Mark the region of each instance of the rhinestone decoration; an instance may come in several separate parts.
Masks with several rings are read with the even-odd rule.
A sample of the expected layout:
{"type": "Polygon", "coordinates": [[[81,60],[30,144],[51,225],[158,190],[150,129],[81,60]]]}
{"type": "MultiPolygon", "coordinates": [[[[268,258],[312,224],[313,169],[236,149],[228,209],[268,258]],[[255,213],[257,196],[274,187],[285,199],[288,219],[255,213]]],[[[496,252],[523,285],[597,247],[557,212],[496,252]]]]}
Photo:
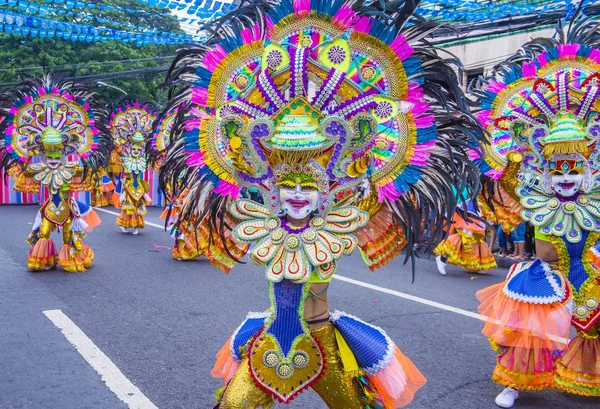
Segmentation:
{"type": "Polygon", "coordinates": [[[319,217],[313,217],[315,218],[311,219],[310,223],[312,227],[317,228],[321,227],[324,225],[325,221],[323,217],[317,216],[319,217]]]}
{"type": "Polygon", "coordinates": [[[272,69],[276,68],[282,62],[283,58],[281,52],[277,50],[272,50],[267,54],[266,59],[268,67],[272,69]]]}
{"type": "Polygon", "coordinates": [[[366,80],[370,80],[374,78],[376,74],[376,72],[375,68],[371,66],[366,66],[368,67],[363,68],[361,73],[362,73],[363,78],[366,80]]]}
{"type": "Polygon", "coordinates": [[[263,362],[267,367],[272,368],[273,368],[279,364],[279,358],[276,352],[271,350],[272,351],[267,351],[263,356],[263,362]]]}
{"type": "Polygon", "coordinates": [[[572,202],[569,202],[565,203],[563,207],[564,207],[565,212],[570,213],[571,213],[576,210],[576,205],[572,202]]]}
{"type": "Polygon", "coordinates": [[[305,242],[310,243],[314,242],[317,238],[317,234],[315,230],[313,229],[306,229],[302,234],[302,238],[305,242]]]}
{"type": "Polygon", "coordinates": [[[302,368],[307,366],[309,362],[309,360],[308,356],[305,352],[301,351],[299,351],[295,353],[295,354],[292,361],[293,363],[296,368],[302,368]]]}
{"type": "Polygon", "coordinates": [[[283,228],[279,228],[271,232],[270,239],[276,244],[280,242],[284,237],[285,236],[285,232],[283,228]]]}
{"type": "Polygon", "coordinates": [[[270,218],[265,222],[265,226],[268,230],[272,231],[276,229],[280,226],[280,222],[278,218],[270,218]]]}
{"type": "Polygon", "coordinates": [[[379,103],[375,108],[375,114],[381,118],[385,118],[389,116],[393,111],[392,105],[388,102],[383,102],[379,103]]]}
{"type": "Polygon", "coordinates": [[[560,203],[556,198],[553,198],[548,201],[548,207],[553,210],[558,208],[558,207],[560,203]]]}
{"type": "Polygon", "coordinates": [[[329,49],[328,54],[328,58],[331,63],[335,64],[339,64],[343,62],[346,56],[346,52],[345,51],[342,47],[338,46],[333,46],[329,49]]]}
{"type": "Polygon", "coordinates": [[[577,200],[578,200],[579,203],[583,205],[587,205],[589,203],[590,199],[586,196],[579,196],[577,200]]]}
{"type": "Polygon", "coordinates": [[[585,306],[590,309],[593,310],[597,309],[599,305],[599,301],[596,299],[592,297],[589,297],[585,302],[585,306]]]}
{"type": "Polygon", "coordinates": [[[293,373],[293,369],[291,365],[284,363],[285,364],[280,364],[276,371],[278,376],[282,379],[287,379],[291,377],[293,373]]]}
{"type": "Polygon", "coordinates": [[[577,306],[574,310],[574,315],[579,318],[586,318],[588,315],[588,308],[587,308],[584,306],[577,306]]]}
{"type": "Polygon", "coordinates": [[[297,235],[290,235],[286,238],[285,243],[286,249],[290,251],[294,251],[298,249],[301,243],[297,235]]]}

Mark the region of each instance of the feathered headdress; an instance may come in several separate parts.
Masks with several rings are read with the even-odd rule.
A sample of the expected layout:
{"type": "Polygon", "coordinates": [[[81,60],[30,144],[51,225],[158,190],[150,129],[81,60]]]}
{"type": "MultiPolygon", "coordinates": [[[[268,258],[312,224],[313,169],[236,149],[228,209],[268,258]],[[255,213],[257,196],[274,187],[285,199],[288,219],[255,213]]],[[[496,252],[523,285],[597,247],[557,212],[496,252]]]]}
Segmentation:
{"type": "Polygon", "coordinates": [[[147,146],[152,144],[154,134],[153,131],[153,124],[156,117],[156,108],[152,103],[133,96],[125,96],[115,101],[111,106],[111,113],[109,125],[109,129],[123,165],[127,172],[135,171],[142,172],[146,170],[147,166],[147,162],[146,158],[148,154],[147,146]],[[138,156],[131,155],[137,150],[138,156]]]}
{"type": "Polygon", "coordinates": [[[555,38],[540,38],[527,43],[511,58],[495,67],[494,72],[482,82],[476,93],[480,102],[479,119],[492,136],[485,160],[481,162],[482,172],[491,179],[499,181],[502,188],[525,208],[520,216],[539,227],[543,233],[566,236],[569,241],[580,241],[582,230],[599,230],[600,224],[596,220],[597,209],[585,209],[589,206],[596,207],[594,196],[580,195],[559,203],[550,187],[548,176],[557,165],[568,171],[569,166],[580,164],[585,173],[583,193],[593,193],[597,188],[598,157],[597,140],[600,135],[600,48],[598,24],[587,19],[575,18],[566,31],[559,24],[555,38]],[[578,217],[569,217],[574,213],[580,213],[578,217]]]}
{"type": "MultiPolygon", "coordinates": [[[[179,52],[166,80],[173,86],[172,106],[183,105],[184,115],[177,118],[170,147],[161,174],[163,186],[188,186],[193,190],[188,196],[188,208],[204,207],[204,197],[212,197],[204,213],[220,214],[227,200],[237,198],[242,187],[254,187],[261,191],[266,204],[276,199],[275,189],[292,172],[303,173],[303,166],[309,164],[309,173],[326,181],[327,189],[323,211],[334,204],[333,194],[357,185],[367,178],[372,187],[370,197],[362,202],[374,214],[385,205],[389,225],[395,224],[405,231],[409,246],[422,232],[423,218],[431,216],[432,243],[443,234],[442,226],[457,206],[454,190],[478,192],[478,171],[469,159],[469,150],[479,150],[478,139],[483,133],[470,113],[452,68],[423,38],[435,28],[430,24],[403,26],[418,2],[395,2],[386,10],[379,1],[370,5],[348,1],[297,0],[276,2],[246,2],[212,27],[213,37],[205,46],[179,52]]],[[[187,217],[185,207],[179,219],[187,217]]],[[[308,183],[320,183],[314,177],[308,183]]],[[[398,239],[403,233],[395,229],[398,239]]]]}
{"type": "Polygon", "coordinates": [[[23,165],[36,155],[60,154],[72,160],[79,161],[86,171],[104,166],[108,163],[112,143],[104,126],[106,115],[105,111],[96,105],[95,94],[81,84],[68,80],[63,76],[55,74],[48,74],[40,78],[27,79],[18,86],[4,93],[0,98],[0,117],[5,117],[0,123],[0,150],[2,150],[2,166],[8,169],[19,163],[23,165]]]}
{"type": "Polygon", "coordinates": [[[110,113],[109,129],[114,141],[115,145],[121,147],[127,152],[132,145],[144,146],[152,141],[153,131],[153,123],[156,117],[156,108],[152,103],[133,96],[124,96],[113,103],[110,107],[111,115],[110,113]]]}

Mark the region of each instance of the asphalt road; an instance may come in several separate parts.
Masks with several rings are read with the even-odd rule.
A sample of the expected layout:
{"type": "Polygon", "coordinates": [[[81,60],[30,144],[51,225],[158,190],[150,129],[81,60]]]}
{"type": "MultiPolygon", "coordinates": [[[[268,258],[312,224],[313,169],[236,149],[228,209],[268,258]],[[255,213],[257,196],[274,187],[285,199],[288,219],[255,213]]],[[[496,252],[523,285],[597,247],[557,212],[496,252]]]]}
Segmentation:
{"type": "MultiPolygon", "coordinates": [[[[104,221],[86,240],[96,252],[95,265],[83,274],[68,274],[59,270],[32,274],[25,269],[28,245],[24,242],[38,209],[34,206],[1,206],[0,214],[0,409],[39,409],[127,408],[107,387],[102,379],[44,314],[45,310],[61,309],[159,409],[210,408],[214,401],[212,392],[222,384],[209,376],[215,355],[248,311],[262,311],[268,308],[268,286],[262,270],[252,265],[239,265],[228,275],[211,267],[207,261],[177,262],[170,257],[171,238],[157,227],[148,226],[139,236],[125,235],[114,225],[115,215],[98,212],[104,221]]],[[[474,318],[341,280],[334,280],[330,288],[330,305],[382,327],[429,380],[407,409],[492,409],[494,397],[503,389],[490,381],[495,356],[481,333],[482,323],[474,318]]],[[[358,254],[341,261],[339,271],[342,276],[476,313],[475,291],[502,280],[507,268],[496,269],[487,275],[472,275],[449,265],[447,276],[438,275],[433,259],[418,259],[416,283],[411,283],[410,268],[399,259],[373,274],[363,265],[358,254]]],[[[547,392],[523,392],[515,408],[572,409],[599,408],[600,400],[547,392]]],[[[326,408],[312,391],[307,391],[286,407],[317,409],[326,408]]],[[[148,220],[160,225],[159,209],[151,208],[148,220]]]]}

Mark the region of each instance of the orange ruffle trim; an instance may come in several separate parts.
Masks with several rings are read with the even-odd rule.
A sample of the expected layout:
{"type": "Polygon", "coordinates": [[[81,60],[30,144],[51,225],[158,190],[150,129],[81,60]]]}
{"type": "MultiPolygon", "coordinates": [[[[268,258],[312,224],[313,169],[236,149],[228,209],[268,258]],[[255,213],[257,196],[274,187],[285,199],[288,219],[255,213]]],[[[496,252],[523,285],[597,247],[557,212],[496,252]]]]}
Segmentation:
{"type": "Polygon", "coordinates": [[[28,270],[33,271],[42,271],[56,267],[58,260],[54,243],[51,239],[38,239],[38,240],[31,249],[28,259],[28,270]]]}
{"type": "Polygon", "coordinates": [[[480,302],[478,311],[487,318],[482,333],[495,343],[502,346],[509,346],[533,350],[555,350],[560,351],[565,348],[570,328],[570,313],[562,303],[558,302],[551,304],[534,304],[517,301],[508,297],[502,292],[505,282],[486,287],[475,294],[480,302]]]}
{"type": "Polygon", "coordinates": [[[442,241],[434,251],[434,254],[440,256],[447,258],[447,263],[459,266],[465,269],[474,271],[489,270],[497,267],[497,263],[486,242],[484,241],[473,241],[471,237],[466,237],[458,232],[449,236],[446,240],[442,241]]]}
{"type": "Polygon", "coordinates": [[[136,214],[127,214],[127,211],[122,210],[116,221],[117,226],[120,226],[126,228],[145,228],[145,221],[142,215],[136,214]]]}
{"type": "Polygon", "coordinates": [[[393,409],[403,407],[409,404],[414,398],[415,393],[423,386],[427,383],[426,379],[408,357],[404,356],[399,347],[395,347],[394,355],[399,365],[393,365],[393,362],[386,368],[374,376],[370,376],[369,379],[373,384],[377,390],[380,400],[383,402],[386,409],[393,409]],[[392,379],[398,380],[403,379],[403,389],[400,391],[396,390],[393,397],[391,394],[395,388],[388,383],[392,379]]]}
{"type": "Polygon", "coordinates": [[[579,335],[572,339],[562,357],[556,360],[555,381],[558,389],[574,394],[586,396],[600,396],[600,339],[597,337],[588,339],[579,335]]]}
{"type": "Polygon", "coordinates": [[[59,262],[64,271],[73,273],[84,272],[87,268],[91,267],[95,256],[91,248],[84,243],[82,243],[82,249],[74,254],[72,252],[77,250],[71,245],[63,245],[59,254],[59,262]]]}
{"type": "Polygon", "coordinates": [[[393,227],[391,212],[386,208],[382,208],[379,212],[372,216],[367,225],[355,232],[363,259],[371,271],[384,266],[397,256],[406,245],[406,239],[401,229],[393,227]]]}
{"type": "Polygon", "coordinates": [[[554,371],[549,371],[538,373],[523,373],[505,368],[499,365],[497,365],[494,370],[492,378],[493,382],[508,387],[519,390],[541,390],[554,389],[554,371]]]}
{"type": "Polygon", "coordinates": [[[104,193],[99,192],[95,192],[92,196],[91,205],[97,207],[106,207],[112,204],[113,204],[111,199],[107,197],[104,193]]]}
{"type": "Polygon", "coordinates": [[[521,215],[522,207],[520,203],[511,197],[499,186],[500,194],[496,193],[494,199],[494,211],[486,204],[481,195],[480,196],[479,204],[482,215],[489,223],[497,223],[501,225],[504,232],[510,234],[517,226],[523,222],[521,215]]]}

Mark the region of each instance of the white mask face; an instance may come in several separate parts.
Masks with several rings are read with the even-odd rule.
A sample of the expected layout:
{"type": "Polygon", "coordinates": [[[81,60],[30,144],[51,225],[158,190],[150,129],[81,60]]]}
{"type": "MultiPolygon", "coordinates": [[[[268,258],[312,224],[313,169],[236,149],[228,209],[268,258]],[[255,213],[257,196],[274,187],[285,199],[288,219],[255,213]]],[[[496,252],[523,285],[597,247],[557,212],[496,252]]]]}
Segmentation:
{"type": "Polygon", "coordinates": [[[312,213],[318,206],[320,199],[320,193],[318,190],[310,188],[302,188],[298,183],[294,189],[281,187],[279,191],[279,198],[281,205],[281,207],[286,214],[293,219],[301,220],[312,213]]]}
{"type": "Polygon", "coordinates": [[[566,198],[574,196],[578,192],[582,185],[583,181],[583,174],[573,171],[568,174],[558,173],[552,174],[550,177],[550,182],[553,189],[557,194],[561,196],[566,198]]]}
{"type": "Polygon", "coordinates": [[[62,164],[62,157],[51,157],[45,156],[43,160],[44,162],[48,168],[53,170],[59,168],[62,164]]]}
{"type": "Polygon", "coordinates": [[[140,147],[136,146],[133,146],[131,150],[131,156],[135,158],[140,157],[142,151],[140,147]]]}

